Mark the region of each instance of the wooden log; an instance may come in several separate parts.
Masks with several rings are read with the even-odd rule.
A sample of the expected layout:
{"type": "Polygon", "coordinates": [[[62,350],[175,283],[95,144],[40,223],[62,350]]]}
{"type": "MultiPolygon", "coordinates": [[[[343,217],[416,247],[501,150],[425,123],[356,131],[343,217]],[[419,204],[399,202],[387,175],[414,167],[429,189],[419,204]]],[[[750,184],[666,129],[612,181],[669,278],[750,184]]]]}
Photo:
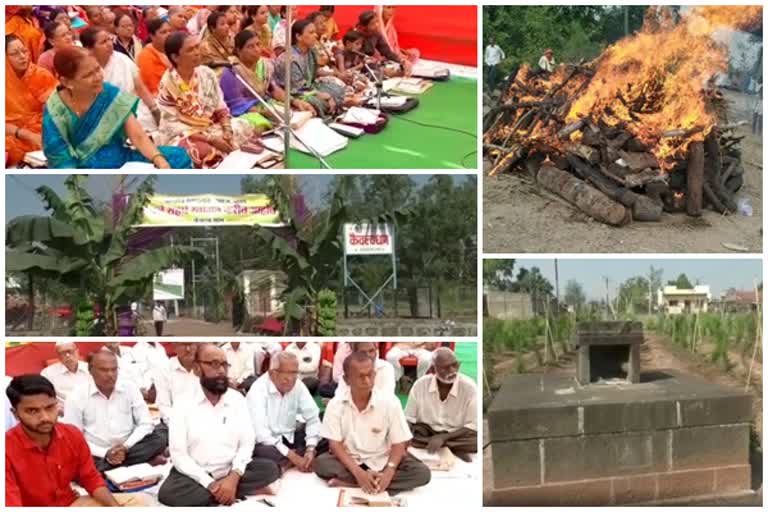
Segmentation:
{"type": "Polygon", "coordinates": [[[566,152],[580,157],[592,163],[598,163],[600,160],[600,154],[599,150],[589,146],[583,144],[575,143],[571,143],[566,146],[566,152]]]}
{"type": "Polygon", "coordinates": [[[638,139],[638,138],[633,136],[625,143],[624,147],[627,151],[640,152],[647,152],[649,149],[649,147],[638,139]]]}
{"type": "Polygon", "coordinates": [[[661,137],[664,138],[670,138],[677,137],[686,138],[690,136],[703,130],[705,128],[702,126],[699,126],[688,129],[673,129],[662,132],[661,137]]]}
{"type": "Polygon", "coordinates": [[[722,155],[719,144],[717,135],[713,129],[704,139],[705,163],[705,180],[709,185],[715,196],[719,199],[719,203],[731,214],[737,210],[737,206],[730,191],[726,189],[720,179],[722,172],[722,155]]]}
{"type": "Polygon", "coordinates": [[[625,207],[611,199],[601,192],[570,174],[549,165],[543,165],[538,172],[537,180],[545,189],[562,197],[586,214],[599,221],[614,226],[620,226],[629,223],[630,217],[625,207]]]}
{"type": "Polygon", "coordinates": [[[686,201],[686,214],[693,217],[699,217],[702,213],[703,202],[704,166],[704,150],[702,142],[693,142],[689,147],[688,164],[687,168],[686,201]]]}
{"type": "Polygon", "coordinates": [[[645,192],[647,197],[661,205],[663,205],[665,197],[669,194],[669,188],[666,182],[660,181],[654,181],[645,185],[645,192]]]}
{"type": "Polygon", "coordinates": [[[643,186],[653,182],[664,182],[665,178],[659,169],[647,168],[638,173],[627,174],[624,178],[625,185],[629,188],[635,188],[643,186]]]}
{"type": "Polygon", "coordinates": [[[489,172],[489,176],[494,176],[510,169],[520,160],[523,155],[524,151],[522,146],[516,143],[494,166],[489,172]]]}
{"type": "Polygon", "coordinates": [[[595,133],[590,130],[584,130],[582,133],[581,144],[589,146],[598,147],[603,144],[604,141],[602,136],[599,132],[595,133]]]}
{"type": "Polygon", "coordinates": [[[709,182],[704,182],[703,186],[704,196],[709,202],[713,209],[719,213],[726,214],[730,213],[729,211],[712,189],[709,182]]]}
{"type": "Polygon", "coordinates": [[[608,146],[612,148],[617,150],[622,148],[629,140],[633,138],[632,134],[628,132],[621,132],[619,135],[608,141],[608,146]]]}
{"type": "Polygon", "coordinates": [[[617,151],[624,162],[631,170],[636,172],[641,171],[647,168],[658,168],[659,164],[655,156],[649,153],[643,152],[629,152],[622,150],[617,151]]]}
{"type": "Polygon", "coordinates": [[[573,133],[583,128],[587,121],[586,119],[581,119],[577,121],[569,124],[562,128],[557,134],[558,138],[563,139],[563,140],[569,137],[573,133]]]}

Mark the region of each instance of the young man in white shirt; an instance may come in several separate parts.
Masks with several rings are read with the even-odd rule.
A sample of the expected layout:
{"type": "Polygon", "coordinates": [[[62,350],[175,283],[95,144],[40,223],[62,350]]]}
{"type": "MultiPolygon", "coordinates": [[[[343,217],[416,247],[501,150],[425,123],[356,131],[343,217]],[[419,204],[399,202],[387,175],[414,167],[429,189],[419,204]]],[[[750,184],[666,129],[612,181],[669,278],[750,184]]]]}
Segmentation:
{"type": "Polygon", "coordinates": [[[166,425],[169,423],[173,406],[186,394],[194,392],[199,386],[199,377],[195,372],[195,364],[197,352],[201,344],[192,342],[174,342],[173,345],[176,355],[169,360],[168,370],[158,374],[156,379],[157,397],[156,403],[160,411],[161,418],[166,425]]]}
{"type": "Polygon", "coordinates": [[[165,348],[160,342],[138,341],[132,348],[133,354],[140,368],[143,379],[142,388],[148,390],[146,400],[150,403],[156,403],[157,382],[161,375],[168,372],[170,367],[170,359],[165,348]]]}
{"type": "Polygon", "coordinates": [[[344,379],[348,386],[348,391],[330,401],[325,413],[320,435],[329,441],[331,451],[317,456],[314,465],[315,473],[333,487],[359,487],[369,494],[387,491],[392,494],[413,489],[427,484],[431,478],[430,470],[426,465],[407,452],[407,446],[412,437],[399,401],[395,395],[388,393],[380,394],[374,387],[375,374],[374,363],[364,351],[355,351],[344,361],[344,379]]]}
{"type": "Polygon", "coordinates": [[[228,364],[224,351],[212,344],[204,344],[198,349],[196,366],[200,374],[200,384],[193,394],[185,396],[173,409],[170,432],[170,451],[174,467],[159,490],[158,499],[163,505],[185,507],[230,505],[248,495],[269,492],[268,486],[279,478],[280,470],[272,460],[251,457],[255,438],[245,399],[239,392],[230,389],[227,376],[228,364]]]}
{"type": "Polygon", "coordinates": [[[550,73],[554,72],[555,66],[555,61],[553,55],[553,50],[548,48],[539,60],[538,64],[540,69],[545,72],[550,73]]]}
{"type": "Polygon", "coordinates": [[[460,364],[451,350],[447,348],[438,348],[433,355],[433,366],[435,374],[422,377],[411,388],[405,412],[413,438],[411,445],[417,448],[425,448],[429,453],[434,453],[444,446],[449,448],[456,456],[466,461],[471,461],[470,454],[477,453],[477,391],[475,383],[468,377],[459,373],[460,364]]]}
{"type": "Polygon", "coordinates": [[[240,391],[246,393],[256,379],[256,373],[254,365],[254,344],[246,342],[233,341],[224,344],[222,348],[225,352],[228,362],[230,366],[228,374],[229,382],[231,387],[240,391]]]}
{"type": "MultiPolygon", "coordinates": [[[[362,352],[370,358],[374,365],[375,376],[374,379],[374,389],[381,395],[395,394],[396,386],[395,374],[394,369],[391,364],[378,357],[378,344],[371,342],[351,342],[351,349],[356,352],[362,352]]],[[[335,392],[335,397],[344,396],[348,391],[348,386],[346,379],[342,378],[339,382],[335,392]]]]}
{"type": "Polygon", "coordinates": [[[74,342],[58,341],[55,346],[56,353],[59,361],[45,368],[41,371],[41,375],[50,381],[53,385],[55,389],[59,406],[59,414],[61,417],[64,413],[64,406],[68,395],[79,385],[86,383],[90,378],[87,365],[85,362],[79,360],[79,351],[74,342]]]}
{"type": "Polygon", "coordinates": [[[487,89],[492,91],[495,86],[497,67],[506,57],[501,47],[497,45],[495,39],[491,38],[488,45],[485,50],[485,63],[487,70],[487,89]]]}
{"type": "Polygon", "coordinates": [[[97,468],[102,472],[118,467],[144,463],[155,465],[165,464],[166,460],[163,454],[168,446],[167,429],[161,425],[154,427],[148,408],[138,388],[128,379],[118,379],[118,364],[116,354],[103,349],[91,354],[88,359],[88,367],[92,378],[85,384],[75,389],[69,396],[65,405],[65,415],[62,421],[75,426],[82,431],[90,448],[97,468]]]}
{"type": "Polygon", "coordinates": [[[158,301],[155,301],[152,313],[155,331],[157,336],[159,337],[163,336],[164,326],[168,318],[166,309],[162,302],[158,301]]]}
{"type": "Polygon", "coordinates": [[[299,361],[294,353],[285,351],[277,354],[271,359],[269,372],[258,379],[251,388],[246,397],[256,437],[256,445],[252,456],[267,458],[277,463],[283,472],[294,466],[302,472],[310,472],[320,440],[320,426],[319,409],[306,387],[298,378],[299,372],[299,361]]]}
{"type": "Polygon", "coordinates": [[[293,342],[285,348],[285,351],[295,354],[298,360],[298,367],[299,377],[312,395],[316,394],[319,384],[319,371],[321,360],[321,348],[320,344],[313,342],[293,342]]]}

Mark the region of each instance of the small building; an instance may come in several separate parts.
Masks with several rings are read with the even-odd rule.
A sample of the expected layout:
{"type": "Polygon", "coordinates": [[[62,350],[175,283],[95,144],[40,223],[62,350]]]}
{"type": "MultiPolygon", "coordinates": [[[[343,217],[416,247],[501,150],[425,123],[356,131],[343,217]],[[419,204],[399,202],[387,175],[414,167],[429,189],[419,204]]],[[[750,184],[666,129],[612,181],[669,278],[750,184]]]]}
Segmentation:
{"type": "Polygon", "coordinates": [[[287,286],[287,275],[281,271],[267,270],[245,270],[239,274],[237,278],[244,296],[244,314],[251,319],[261,319],[282,315],[284,304],[281,297],[287,286]]]}
{"type": "Polygon", "coordinates": [[[762,304],[762,290],[759,290],[756,296],[755,290],[739,290],[732,288],[721,294],[720,302],[723,312],[745,312],[756,311],[758,304],[762,304]]]}
{"type": "Polygon", "coordinates": [[[705,313],[709,310],[709,304],[712,298],[709,285],[697,285],[691,289],[679,289],[675,286],[666,286],[658,290],[658,297],[657,304],[661,312],[671,315],[705,313]]]}

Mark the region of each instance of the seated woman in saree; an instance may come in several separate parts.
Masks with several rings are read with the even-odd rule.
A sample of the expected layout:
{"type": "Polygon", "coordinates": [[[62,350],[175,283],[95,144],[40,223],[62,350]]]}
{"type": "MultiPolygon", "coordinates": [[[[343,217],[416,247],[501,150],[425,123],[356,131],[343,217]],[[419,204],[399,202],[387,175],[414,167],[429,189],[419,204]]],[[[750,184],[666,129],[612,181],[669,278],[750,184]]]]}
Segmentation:
{"type": "Polygon", "coordinates": [[[148,90],[141,79],[138,68],[134,62],[124,54],[114,50],[114,36],[102,28],[90,27],[81,32],[81,41],[83,45],[99,63],[102,68],[104,81],[116,86],[123,92],[140,98],[141,102],[138,106],[136,115],[139,122],[144,129],[150,132],[156,130],[160,117],[160,112],[155,98],[148,90]]]}
{"type": "Polygon", "coordinates": [[[265,5],[248,6],[247,17],[243,20],[241,32],[246,30],[252,32],[257,35],[262,55],[268,58],[273,58],[276,56],[272,48],[272,32],[269,26],[269,7],[265,5]]]}
{"type": "Polygon", "coordinates": [[[157,95],[160,81],[167,70],[171,68],[170,63],[165,55],[165,42],[167,38],[171,33],[171,28],[168,22],[161,18],[153,18],[147,22],[147,29],[150,36],[151,43],[146,45],[139,54],[136,62],[139,69],[142,81],[152,95],[157,95]]]}
{"type": "Polygon", "coordinates": [[[139,100],[134,96],[124,93],[109,83],[104,83],[102,69],[97,60],[84,49],[73,47],[60,50],[53,61],[61,86],[48,99],[43,114],[43,149],[50,168],[99,168],[116,169],[131,161],[150,162],[157,168],[191,168],[191,162],[185,150],[177,147],[156,147],[136,119],[135,112],[139,100]],[[126,144],[127,138],[136,149],[129,148],[126,144]]]}
{"type": "Polygon", "coordinates": [[[222,74],[224,69],[230,65],[234,54],[234,44],[226,14],[220,11],[214,11],[207,18],[207,28],[201,42],[200,51],[203,64],[213,69],[219,78],[222,74]]]}
{"type": "Polygon", "coordinates": [[[161,111],[159,137],[164,143],[180,146],[187,149],[197,168],[208,168],[218,165],[225,156],[247,142],[254,135],[254,130],[247,120],[233,119],[225,101],[215,72],[201,63],[200,44],[197,38],[177,31],[166,39],[165,52],[173,67],[165,73],[161,82],[158,101],[161,111]]]}
{"type": "Polygon", "coordinates": [[[37,62],[38,66],[42,67],[51,73],[54,73],[53,60],[57,50],[66,47],[73,46],[74,42],[71,28],[64,23],[52,22],[45,26],[44,32],[46,40],[44,50],[37,62]]]}
{"type": "Polygon", "coordinates": [[[15,165],[22,162],[26,153],[42,149],[41,135],[43,107],[48,98],[55,90],[58,83],[52,74],[31,62],[30,52],[16,36],[6,36],[5,97],[5,141],[7,157],[7,165],[15,165]]]}
{"type": "MultiPolygon", "coordinates": [[[[345,87],[333,82],[318,82],[317,79],[322,75],[319,71],[316,52],[313,50],[317,41],[317,34],[315,24],[307,20],[300,20],[293,24],[292,31],[292,39],[296,45],[292,48],[292,58],[290,71],[291,93],[312,105],[317,115],[324,118],[332,117],[342,105],[345,99],[345,87]]],[[[285,87],[285,68],[287,53],[283,53],[277,58],[275,78],[280,87],[285,87]]]]}
{"type": "Polygon", "coordinates": [[[296,23],[298,20],[298,6],[292,5],[287,6],[282,6],[281,11],[280,18],[272,29],[272,50],[277,57],[285,51],[286,37],[289,29],[288,22],[288,12],[290,9],[292,23],[296,23]]]}
{"type": "Polygon", "coordinates": [[[131,15],[124,13],[117,14],[114,22],[115,30],[114,49],[118,52],[122,53],[135,62],[143,47],[141,40],[135,35],[136,29],[136,23],[134,19],[131,15]]]}
{"type": "MultiPolygon", "coordinates": [[[[261,100],[284,102],[286,95],[284,90],[273,81],[273,66],[268,60],[261,57],[260,37],[256,33],[246,30],[238,34],[235,39],[235,47],[237,55],[237,63],[223,72],[220,83],[224,98],[230,111],[233,116],[247,121],[259,132],[269,130],[275,120],[261,100]],[[256,96],[255,91],[261,99],[256,96]]],[[[298,98],[292,98],[291,105],[294,109],[314,112],[312,105],[298,98]]]]}
{"type": "Polygon", "coordinates": [[[374,6],[374,11],[378,17],[379,29],[387,44],[392,51],[403,59],[413,64],[420,58],[420,51],[414,48],[410,49],[404,49],[400,48],[397,31],[395,25],[395,13],[396,7],[391,5],[385,6],[381,5],[374,6]]]}
{"type": "MultiPolygon", "coordinates": [[[[363,36],[362,53],[375,58],[382,62],[386,60],[398,63],[402,69],[398,74],[410,75],[412,64],[408,59],[392,50],[382,32],[382,28],[380,25],[380,18],[374,11],[366,10],[359,14],[357,29],[363,36]]],[[[388,73],[385,68],[385,74],[391,75],[396,73],[388,73]]]]}

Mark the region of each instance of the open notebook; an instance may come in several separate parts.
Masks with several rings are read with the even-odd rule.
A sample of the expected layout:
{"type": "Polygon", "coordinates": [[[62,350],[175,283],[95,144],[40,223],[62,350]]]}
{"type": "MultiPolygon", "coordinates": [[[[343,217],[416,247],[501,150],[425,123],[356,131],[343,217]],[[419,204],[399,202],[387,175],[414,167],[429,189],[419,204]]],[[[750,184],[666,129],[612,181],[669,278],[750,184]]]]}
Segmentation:
{"type": "Polygon", "coordinates": [[[391,497],[387,491],[376,494],[367,494],[362,489],[356,488],[340,488],[337,506],[342,507],[391,507],[402,506],[400,498],[391,497]]]}
{"type": "MultiPolygon", "coordinates": [[[[348,143],[348,139],[327,126],[318,118],[312,118],[303,124],[299,129],[295,130],[295,134],[319,154],[324,157],[329,155],[346,147],[348,143]]],[[[306,153],[312,153],[302,143],[298,141],[296,136],[291,136],[290,141],[290,147],[306,153]]]]}

